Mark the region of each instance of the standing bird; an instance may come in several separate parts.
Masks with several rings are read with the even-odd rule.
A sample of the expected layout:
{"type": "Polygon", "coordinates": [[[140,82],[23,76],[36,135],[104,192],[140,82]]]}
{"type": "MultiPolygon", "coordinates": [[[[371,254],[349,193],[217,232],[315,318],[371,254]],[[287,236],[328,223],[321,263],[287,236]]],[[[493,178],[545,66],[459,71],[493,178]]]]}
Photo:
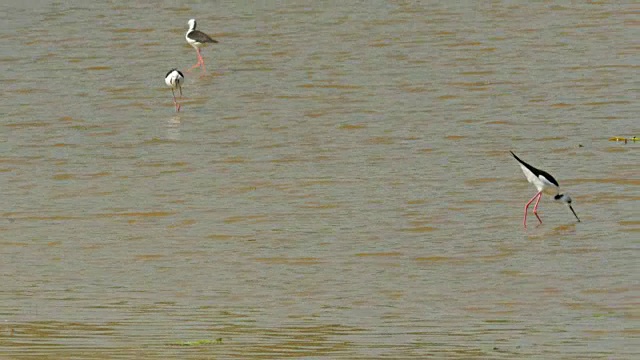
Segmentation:
{"type": "Polygon", "coordinates": [[[538,218],[539,222],[543,223],[537,213],[537,208],[543,192],[554,196],[554,200],[563,202],[568,206],[578,221],[581,222],[571,205],[572,200],[568,194],[559,194],[559,184],[550,174],[542,170],[536,168],[528,164],[519,158],[512,152],[511,153],[514,158],[519,162],[520,166],[526,177],[529,183],[533,184],[537,188],[538,192],[525,206],[524,219],[524,227],[526,228],[527,211],[530,204],[537,198],[533,211],[534,215],[538,218]]]}
{"type": "Polygon", "coordinates": [[[190,45],[196,49],[198,62],[190,68],[187,72],[196,67],[202,67],[203,72],[205,72],[205,66],[203,57],[202,57],[200,48],[208,43],[219,43],[210,37],[206,34],[200,31],[196,30],[196,20],[191,18],[188,22],[189,28],[185,36],[186,40],[190,45]]]}
{"type": "Polygon", "coordinates": [[[174,68],[167,73],[165,77],[165,81],[166,85],[170,87],[172,91],[174,104],[175,106],[176,112],[179,112],[181,107],[179,103],[177,102],[174,91],[176,88],[179,89],[180,97],[182,97],[182,93],[181,86],[184,82],[184,77],[181,71],[174,68]]]}

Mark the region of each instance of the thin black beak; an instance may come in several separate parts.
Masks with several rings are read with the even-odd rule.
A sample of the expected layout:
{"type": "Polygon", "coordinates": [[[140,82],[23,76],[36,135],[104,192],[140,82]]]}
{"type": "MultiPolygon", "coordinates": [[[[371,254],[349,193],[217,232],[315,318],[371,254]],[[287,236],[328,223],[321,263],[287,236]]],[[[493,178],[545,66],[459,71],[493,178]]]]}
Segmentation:
{"type": "Polygon", "coordinates": [[[572,207],[571,205],[568,205],[570,209],[576,218],[578,222],[581,222],[576,213],[572,207]]]}

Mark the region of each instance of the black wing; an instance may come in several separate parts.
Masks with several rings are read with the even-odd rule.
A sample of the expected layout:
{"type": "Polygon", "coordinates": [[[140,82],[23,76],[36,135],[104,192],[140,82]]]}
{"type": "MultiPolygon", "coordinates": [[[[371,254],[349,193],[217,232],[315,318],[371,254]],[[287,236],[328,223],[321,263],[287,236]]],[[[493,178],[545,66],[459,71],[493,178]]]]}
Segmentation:
{"type": "Polygon", "coordinates": [[[188,34],[188,37],[200,43],[217,43],[219,42],[215,40],[210,37],[206,34],[200,31],[196,30],[194,30],[188,34]]]}
{"type": "Polygon", "coordinates": [[[559,185],[555,178],[548,173],[542,170],[536,168],[528,164],[522,160],[518,157],[511,151],[511,153],[516,160],[521,164],[524,166],[536,176],[538,177],[542,176],[548,180],[550,182],[559,187],[559,185]]]}
{"type": "MultiPolygon", "coordinates": [[[[169,76],[173,71],[177,71],[177,69],[175,68],[171,69],[165,76],[165,78],[169,76]]],[[[179,71],[178,72],[182,75],[179,71]]]]}

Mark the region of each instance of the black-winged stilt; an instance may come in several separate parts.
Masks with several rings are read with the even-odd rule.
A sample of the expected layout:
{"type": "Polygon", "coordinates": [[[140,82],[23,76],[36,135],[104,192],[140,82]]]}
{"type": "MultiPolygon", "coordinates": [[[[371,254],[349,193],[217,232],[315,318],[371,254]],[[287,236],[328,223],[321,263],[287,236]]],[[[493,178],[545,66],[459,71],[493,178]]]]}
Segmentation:
{"type": "Polygon", "coordinates": [[[182,93],[181,86],[184,82],[184,77],[181,71],[174,68],[167,73],[165,77],[165,81],[166,85],[170,87],[172,91],[174,104],[175,106],[176,112],[179,112],[181,107],[177,101],[175,95],[174,89],[179,89],[180,97],[182,97],[182,93]]]}
{"type": "Polygon", "coordinates": [[[520,166],[526,177],[529,183],[533,184],[537,188],[538,192],[525,206],[523,226],[526,228],[527,211],[530,204],[537,198],[533,211],[534,215],[538,218],[539,222],[543,223],[537,213],[537,208],[543,192],[554,196],[554,200],[563,202],[568,206],[578,221],[581,222],[571,205],[572,201],[571,197],[567,194],[559,194],[559,184],[550,174],[542,170],[536,168],[528,164],[519,158],[512,152],[511,153],[514,158],[519,162],[520,166]]]}
{"type": "Polygon", "coordinates": [[[208,43],[219,43],[210,37],[206,34],[200,31],[196,30],[196,20],[191,18],[188,22],[189,28],[185,36],[186,40],[190,45],[196,49],[198,62],[190,68],[187,72],[196,67],[202,67],[203,73],[205,70],[205,66],[203,57],[202,57],[200,48],[208,43]]]}

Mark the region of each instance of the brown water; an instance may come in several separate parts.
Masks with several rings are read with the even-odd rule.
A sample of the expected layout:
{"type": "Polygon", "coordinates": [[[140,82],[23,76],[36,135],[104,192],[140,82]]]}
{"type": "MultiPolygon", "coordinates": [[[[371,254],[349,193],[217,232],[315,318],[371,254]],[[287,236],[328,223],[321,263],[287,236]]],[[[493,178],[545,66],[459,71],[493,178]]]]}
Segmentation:
{"type": "Polygon", "coordinates": [[[0,4],[0,63],[2,67],[0,186],[2,193],[0,228],[0,359],[263,359],[296,358],[353,359],[631,359],[640,357],[638,249],[640,229],[638,143],[609,142],[611,136],[634,136],[640,132],[638,99],[640,77],[638,6],[611,1],[558,5],[547,2],[337,2],[320,5],[272,2],[249,6],[228,2],[202,2],[196,5],[119,5],[115,2],[12,2],[0,4]],[[572,195],[582,223],[577,224],[568,210],[545,196],[539,209],[544,224],[522,230],[522,206],[535,194],[508,151],[552,173],[572,195]],[[195,51],[183,41],[188,18],[221,43],[203,50],[208,72],[203,78],[198,69],[186,76],[182,113],[176,115],[163,77],[172,66],[185,70],[196,62],[195,51]]]}

